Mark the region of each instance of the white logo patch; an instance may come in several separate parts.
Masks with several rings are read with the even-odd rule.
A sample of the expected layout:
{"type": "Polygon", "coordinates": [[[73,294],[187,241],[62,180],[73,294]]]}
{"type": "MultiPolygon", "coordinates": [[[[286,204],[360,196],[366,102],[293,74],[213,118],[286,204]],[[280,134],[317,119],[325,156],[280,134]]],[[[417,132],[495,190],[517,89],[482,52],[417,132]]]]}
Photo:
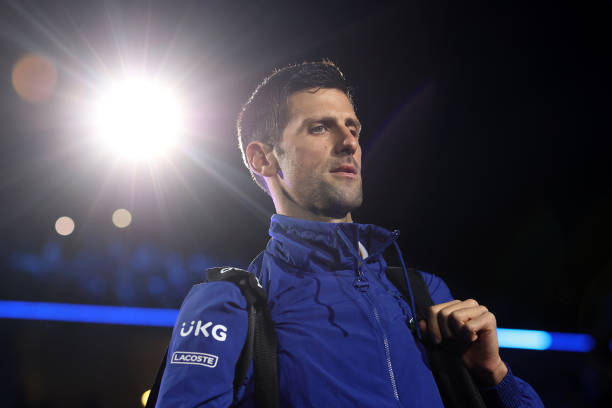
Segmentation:
{"type": "Polygon", "coordinates": [[[214,355],[205,353],[191,352],[175,351],[172,355],[171,364],[182,364],[199,365],[211,368],[215,368],[218,362],[218,357],[214,355]]]}
{"type": "Polygon", "coordinates": [[[200,320],[198,320],[194,330],[195,321],[191,321],[189,328],[185,330],[187,322],[183,322],[181,327],[180,334],[183,337],[190,335],[193,331],[195,336],[199,336],[201,334],[205,337],[209,337],[211,334],[214,339],[218,341],[225,341],[227,337],[227,327],[223,325],[219,324],[213,326],[213,322],[208,322],[204,323],[200,320]],[[208,329],[212,326],[211,332],[209,334],[208,329]]]}

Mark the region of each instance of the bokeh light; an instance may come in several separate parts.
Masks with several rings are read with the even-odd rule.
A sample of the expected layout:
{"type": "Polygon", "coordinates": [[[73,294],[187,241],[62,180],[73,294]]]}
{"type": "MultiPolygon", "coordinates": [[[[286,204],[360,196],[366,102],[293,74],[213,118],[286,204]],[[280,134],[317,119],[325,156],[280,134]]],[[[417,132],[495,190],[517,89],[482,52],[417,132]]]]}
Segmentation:
{"type": "Polygon", "coordinates": [[[75,223],[70,217],[66,216],[62,216],[56,220],[55,225],[55,229],[58,234],[64,236],[68,236],[74,231],[75,227],[75,223]]]}
{"type": "Polygon", "coordinates": [[[149,395],[151,390],[147,390],[142,394],[141,398],[141,402],[143,407],[147,405],[146,404],[148,400],[149,395]]]}
{"type": "Polygon", "coordinates": [[[143,79],[133,79],[111,86],[109,90],[101,99],[95,112],[94,122],[102,142],[120,156],[134,160],[151,159],[163,154],[176,144],[182,129],[182,116],[178,101],[171,91],[156,81],[151,81],[143,79]]]}
{"type": "Polygon", "coordinates": [[[131,214],[128,210],[124,209],[118,209],[113,213],[112,217],[112,221],[115,226],[119,228],[124,228],[128,227],[131,223],[132,219],[132,215],[131,214]]]}
{"type": "Polygon", "coordinates": [[[12,73],[12,83],[16,92],[22,99],[32,103],[41,102],[49,98],[55,88],[57,81],[58,75],[56,66],[49,58],[35,54],[26,54],[19,59],[14,65],[12,73]]]}

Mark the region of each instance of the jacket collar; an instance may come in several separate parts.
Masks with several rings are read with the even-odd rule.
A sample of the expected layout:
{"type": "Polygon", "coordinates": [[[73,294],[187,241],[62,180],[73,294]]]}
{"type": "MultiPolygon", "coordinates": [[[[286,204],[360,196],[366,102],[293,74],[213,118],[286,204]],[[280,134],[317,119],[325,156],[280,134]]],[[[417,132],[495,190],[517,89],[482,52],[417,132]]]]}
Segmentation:
{"type": "Polygon", "coordinates": [[[333,267],[352,267],[359,261],[358,242],[362,243],[369,252],[368,261],[380,255],[393,241],[397,237],[397,233],[388,230],[371,224],[346,223],[331,223],[310,221],[274,214],[272,218],[269,233],[272,239],[268,243],[266,250],[273,255],[292,265],[300,267],[314,266],[314,264],[328,268],[333,267]]]}

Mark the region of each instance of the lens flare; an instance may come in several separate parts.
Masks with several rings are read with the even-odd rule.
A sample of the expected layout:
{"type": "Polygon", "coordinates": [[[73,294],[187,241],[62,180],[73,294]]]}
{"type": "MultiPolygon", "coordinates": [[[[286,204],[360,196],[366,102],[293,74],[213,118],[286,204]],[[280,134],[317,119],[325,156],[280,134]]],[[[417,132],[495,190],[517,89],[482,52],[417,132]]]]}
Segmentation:
{"type": "Polygon", "coordinates": [[[137,160],[156,158],[175,146],[182,131],[182,117],[178,101],[171,91],[156,81],[141,79],[133,79],[112,85],[107,93],[101,98],[95,113],[95,125],[98,130],[101,141],[122,157],[137,160]]]}
{"type": "Polygon", "coordinates": [[[62,216],[56,220],[55,227],[56,232],[60,235],[65,236],[71,235],[75,228],[75,224],[74,222],[71,218],[66,216],[62,216]]]}
{"type": "Polygon", "coordinates": [[[112,217],[112,221],[115,226],[119,228],[125,228],[129,226],[132,220],[132,216],[130,212],[128,210],[124,209],[118,209],[113,213],[112,217]]]}
{"type": "Polygon", "coordinates": [[[41,102],[49,98],[54,91],[58,76],[56,65],[50,59],[40,55],[32,54],[26,54],[19,59],[14,65],[12,73],[12,84],[17,94],[24,100],[33,103],[41,102]]]}

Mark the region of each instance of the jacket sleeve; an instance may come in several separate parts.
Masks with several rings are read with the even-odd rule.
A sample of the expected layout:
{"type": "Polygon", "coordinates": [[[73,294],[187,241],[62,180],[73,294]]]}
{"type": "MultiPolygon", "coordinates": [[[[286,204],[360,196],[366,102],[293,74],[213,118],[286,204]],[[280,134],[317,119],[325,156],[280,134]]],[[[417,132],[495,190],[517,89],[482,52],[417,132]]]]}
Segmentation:
{"type": "Polygon", "coordinates": [[[436,275],[421,271],[420,272],[425,282],[431,297],[434,304],[438,304],[450,301],[454,299],[447,285],[441,278],[436,275]]]}
{"type": "MultiPolygon", "coordinates": [[[[482,388],[480,390],[487,408],[539,408],[544,406],[540,398],[534,389],[525,381],[513,375],[508,366],[508,373],[500,383],[494,387],[482,388]]],[[[442,279],[435,275],[424,272],[421,272],[429,291],[434,304],[445,303],[454,299],[448,287],[442,279]]]]}
{"type": "Polygon", "coordinates": [[[544,404],[534,389],[526,382],[512,374],[510,367],[506,364],[508,367],[508,373],[500,383],[494,387],[481,388],[480,391],[487,408],[544,408],[544,404]]]}
{"type": "Polygon", "coordinates": [[[233,399],[233,383],[235,367],[246,338],[248,321],[246,309],[246,301],[237,286],[229,282],[211,282],[194,286],[187,295],[180,309],[169,346],[165,372],[162,378],[156,407],[229,407],[233,399]]]}

